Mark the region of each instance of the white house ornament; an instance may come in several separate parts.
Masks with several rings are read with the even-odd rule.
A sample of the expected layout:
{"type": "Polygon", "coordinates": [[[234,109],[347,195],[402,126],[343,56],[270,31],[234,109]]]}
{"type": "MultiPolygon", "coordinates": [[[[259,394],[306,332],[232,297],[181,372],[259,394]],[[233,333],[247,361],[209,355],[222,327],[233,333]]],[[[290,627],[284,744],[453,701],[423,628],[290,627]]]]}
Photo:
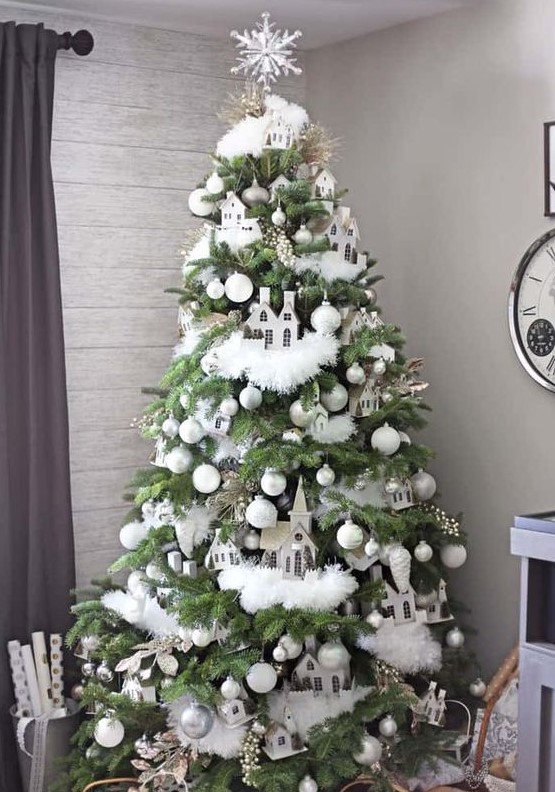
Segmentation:
{"type": "Polygon", "coordinates": [[[355,524],[352,519],[347,519],[345,523],[341,525],[336,534],[336,540],[341,547],[347,550],[353,550],[360,546],[364,540],[364,533],[361,527],[355,524]]]}
{"type": "Polygon", "coordinates": [[[463,646],[465,642],[465,637],[463,632],[458,627],[454,627],[446,633],[445,639],[446,643],[449,647],[457,649],[463,646]]]}
{"type": "Polygon", "coordinates": [[[193,470],[192,479],[193,485],[198,492],[205,494],[209,494],[217,490],[221,482],[221,475],[217,468],[208,464],[203,464],[193,470]]]}
{"type": "Polygon", "coordinates": [[[258,408],[262,403],[263,398],[262,393],[259,389],[249,383],[245,388],[243,388],[239,394],[239,401],[241,405],[245,409],[252,411],[258,408]]]}
{"type": "Polygon", "coordinates": [[[260,545],[260,534],[256,530],[252,529],[247,532],[243,538],[243,546],[248,550],[254,551],[259,549],[260,545]]]}
{"type": "Polygon", "coordinates": [[[273,690],[277,683],[277,674],[272,665],[263,662],[259,662],[252,665],[248,670],[246,677],[246,681],[249,686],[254,692],[262,694],[273,690]]]}
{"type": "Polygon", "coordinates": [[[379,761],[382,754],[382,745],[378,739],[371,735],[365,734],[363,738],[361,751],[353,755],[356,762],[363,765],[369,766],[379,761]]]}
{"type": "Polygon", "coordinates": [[[294,234],[294,239],[297,244],[309,244],[313,238],[313,234],[307,226],[303,224],[294,234]]]}
{"type": "Polygon", "coordinates": [[[209,298],[214,300],[221,299],[225,293],[225,289],[224,285],[219,278],[215,278],[207,284],[206,291],[209,298]]]}
{"type": "Polygon", "coordinates": [[[120,529],[119,536],[119,540],[123,547],[129,550],[135,550],[138,546],[147,536],[149,532],[148,526],[143,521],[134,521],[125,525],[120,529]]]}
{"type": "Polygon", "coordinates": [[[191,466],[193,459],[191,452],[186,448],[182,446],[177,446],[168,453],[165,460],[166,467],[174,474],[180,474],[186,472],[191,466]]]}
{"type": "Polygon", "coordinates": [[[239,303],[246,302],[252,295],[254,288],[252,281],[248,276],[242,273],[235,272],[226,279],[224,289],[225,287],[225,294],[231,302],[239,303]]]}
{"type": "Polygon", "coordinates": [[[99,745],[106,748],[112,748],[117,746],[123,741],[125,734],[125,730],[123,725],[120,720],[108,716],[100,719],[96,725],[94,731],[94,738],[99,745]]]}
{"type": "Polygon", "coordinates": [[[239,402],[233,397],[228,397],[223,399],[220,405],[219,410],[222,414],[228,417],[234,417],[238,412],[240,408],[239,402]]]}
{"type": "Polygon", "coordinates": [[[195,701],[191,701],[183,710],[180,716],[180,724],[181,728],[186,735],[192,739],[201,739],[207,735],[211,730],[214,722],[214,712],[208,707],[195,701]]]}
{"type": "Polygon", "coordinates": [[[208,192],[212,195],[219,195],[224,192],[225,186],[224,180],[214,171],[207,180],[205,186],[208,192]]]}
{"type": "Polygon", "coordinates": [[[316,475],[316,480],[319,485],[325,487],[331,486],[335,482],[336,475],[333,469],[326,462],[322,467],[317,470],[316,475]]]}
{"type": "Polygon", "coordinates": [[[469,684],[469,691],[471,695],[478,698],[482,698],[486,691],[486,685],[484,681],[479,677],[469,684]]]}
{"type": "Polygon", "coordinates": [[[386,423],[374,431],[371,436],[371,444],[374,449],[387,456],[394,454],[398,449],[401,443],[398,431],[386,423]]]}
{"type": "Polygon", "coordinates": [[[245,516],[250,525],[258,529],[274,528],[277,522],[278,510],[272,502],[258,494],[246,509],[245,516]]]}
{"type": "Polygon", "coordinates": [[[335,307],[331,305],[327,299],[324,299],[321,305],[316,308],[312,313],[310,319],[311,326],[318,332],[325,334],[331,334],[341,326],[341,314],[335,307]]]}
{"type": "Polygon", "coordinates": [[[448,568],[455,569],[461,567],[466,562],[467,556],[466,548],[462,545],[456,544],[449,544],[443,546],[440,550],[440,558],[443,565],[448,568]]]}
{"type": "Polygon", "coordinates": [[[291,405],[289,409],[289,415],[291,420],[294,425],[300,428],[305,428],[311,425],[315,418],[315,413],[314,409],[305,410],[300,400],[296,400],[291,405]]]}
{"type": "Polygon", "coordinates": [[[424,563],[430,561],[433,555],[433,550],[431,546],[424,540],[420,540],[414,550],[414,556],[419,562],[424,563]]]}
{"type": "Polygon", "coordinates": [[[232,700],[238,698],[241,691],[241,686],[233,677],[229,676],[224,681],[220,687],[220,692],[224,699],[228,700],[232,700]]]}
{"type": "Polygon", "coordinates": [[[346,388],[340,383],[336,383],[330,392],[322,390],[320,397],[320,402],[325,408],[331,412],[337,412],[343,409],[347,404],[349,400],[349,394],[346,388]]]}
{"type": "Polygon", "coordinates": [[[272,497],[278,496],[285,491],[287,484],[287,479],[285,475],[276,469],[272,468],[267,468],[261,479],[260,486],[264,493],[272,497]]]}
{"type": "Polygon", "coordinates": [[[279,205],[278,208],[272,213],[271,218],[272,222],[275,226],[279,227],[283,226],[286,222],[287,218],[285,213],[279,205]]]}
{"type": "Polygon", "coordinates": [[[357,361],[347,368],[345,375],[348,382],[356,385],[364,383],[366,379],[366,375],[364,369],[357,361]]]}
{"type": "Polygon", "coordinates": [[[367,623],[371,625],[375,630],[379,629],[383,625],[384,619],[383,615],[376,609],[373,609],[368,615],[365,619],[367,623]]]}
{"type": "Polygon", "coordinates": [[[378,728],[381,735],[387,738],[393,737],[398,731],[398,726],[396,720],[389,714],[379,721],[378,728]]]}
{"type": "Polygon", "coordinates": [[[321,645],[317,654],[317,660],[326,670],[336,670],[345,666],[349,663],[350,656],[344,645],[338,641],[331,641],[321,645]]]}
{"type": "Polygon", "coordinates": [[[307,774],[303,778],[299,783],[298,788],[298,792],[318,792],[319,787],[317,783],[311,776],[307,774]]]}
{"type": "Polygon", "coordinates": [[[411,555],[407,549],[399,545],[391,550],[389,554],[389,563],[392,575],[395,585],[400,593],[404,593],[408,591],[410,587],[411,555]]]}
{"type": "Polygon", "coordinates": [[[172,439],[176,437],[179,431],[179,421],[172,416],[165,419],[161,427],[164,434],[168,437],[172,439]]]}
{"type": "Polygon", "coordinates": [[[180,424],[179,431],[180,438],[187,444],[197,444],[205,435],[205,430],[201,423],[194,418],[188,417],[180,424]]]}
{"type": "Polygon", "coordinates": [[[429,500],[435,494],[437,487],[436,481],[432,475],[420,468],[410,479],[415,496],[421,501],[429,500]]]}
{"type": "Polygon", "coordinates": [[[215,209],[215,203],[210,200],[203,200],[206,198],[211,198],[211,193],[206,188],[197,188],[190,193],[188,201],[188,205],[191,212],[196,216],[203,217],[209,216],[215,209]]]}
{"type": "Polygon", "coordinates": [[[254,207],[260,205],[267,204],[270,199],[270,194],[267,189],[259,185],[257,180],[255,178],[250,186],[244,189],[241,195],[241,200],[249,207],[254,207]]]}

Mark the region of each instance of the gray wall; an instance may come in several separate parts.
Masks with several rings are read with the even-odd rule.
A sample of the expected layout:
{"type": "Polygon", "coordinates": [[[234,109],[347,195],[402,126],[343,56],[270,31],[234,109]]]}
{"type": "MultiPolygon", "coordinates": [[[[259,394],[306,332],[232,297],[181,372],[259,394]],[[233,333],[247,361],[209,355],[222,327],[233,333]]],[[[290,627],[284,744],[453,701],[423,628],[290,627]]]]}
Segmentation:
{"type": "Polygon", "coordinates": [[[543,121],[555,120],[555,4],[549,0],[492,0],[476,7],[444,14],[310,53],[307,68],[309,110],[343,140],[342,155],[335,169],[341,183],[350,188],[348,199],[358,217],[363,238],[388,280],[378,288],[386,319],[399,323],[408,337],[407,353],[426,357],[425,377],[432,383],[425,399],[435,408],[422,438],[439,453],[432,467],[438,478],[444,507],[451,512],[463,511],[470,540],[469,562],[451,576],[455,594],[473,609],[471,619],[480,632],[475,642],[489,674],[517,639],[518,566],[509,553],[509,528],[514,514],[555,508],[555,396],[534,383],[519,365],[508,336],[506,303],[512,274],[522,254],[535,237],[553,227],[553,221],[543,218],[543,121]]]}
{"type": "MultiPolygon", "coordinates": [[[[78,585],[85,585],[93,575],[104,574],[109,563],[121,553],[118,536],[121,520],[128,508],[122,499],[124,487],[138,467],[146,465],[151,448],[130,425],[149,400],[140,393],[143,386],[156,385],[169,362],[176,335],[176,296],[164,294],[164,288],[179,285],[181,264],[178,253],[186,231],[199,223],[187,211],[188,193],[209,168],[208,153],[226,127],[215,117],[227,95],[237,84],[228,74],[236,53],[229,42],[199,36],[111,23],[66,15],[0,6],[0,21],[42,22],[60,32],[87,27],[97,41],[90,57],[79,59],[71,53],[60,53],[57,67],[52,155],[58,213],[69,393],[72,485],[78,585]]],[[[304,101],[304,80],[297,80],[294,87],[286,86],[284,93],[304,101]]]]}

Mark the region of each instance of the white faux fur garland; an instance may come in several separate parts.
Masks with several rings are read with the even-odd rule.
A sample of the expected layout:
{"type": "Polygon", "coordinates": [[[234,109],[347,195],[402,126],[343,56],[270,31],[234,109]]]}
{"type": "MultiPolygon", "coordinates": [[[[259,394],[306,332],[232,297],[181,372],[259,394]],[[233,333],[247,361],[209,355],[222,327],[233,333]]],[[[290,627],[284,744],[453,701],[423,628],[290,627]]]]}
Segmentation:
{"type": "Polygon", "coordinates": [[[323,366],[335,364],[339,348],[339,340],[333,335],[306,332],[301,340],[292,349],[271,351],[265,350],[263,341],[244,338],[242,332],[237,331],[218,346],[213,348],[213,353],[219,375],[227,379],[237,379],[246,376],[252,384],[262,389],[270,389],[283,393],[291,392],[318,374],[323,366]]]}
{"type": "Polygon", "coordinates": [[[317,611],[331,610],[337,607],[357,590],[358,584],[353,575],[339,565],[329,565],[322,569],[307,571],[303,580],[284,579],[280,570],[264,566],[256,566],[250,563],[243,563],[219,573],[218,582],[222,590],[237,590],[240,594],[240,602],[243,609],[249,613],[255,613],[259,610],[281,604],[287,609],[301,608],[317,611]]]}
{"type": "Polygon", "coordinates": [[[315,695],[313,691],[275,691],[269,694],[267,699],[269,706],[270,718],[278,722],[282,722],[285,705],[289,707],[299,734],[304,742],[307,738],[307,734],[311,727],[327,718],[335,718],[346,712],[352,712],[356,703],[365,699],[375,688],[363,686],[359,687],[353,684],[351,689],[341,690],[338,695],[315,695]]]}
{"type": "Polygon", "coordinates": [[[355,420],[349,415],[345,414],[343,415],[330,417],[326,427],[317,431],[309,426],[307,432],[318,441],[324,443],[342,443],[346,441],[356,434],[357,428],[355,420]]]}
{"type": "Polygon", "coordinates": [[[432,672],[440,670],[442,663],[442,656],[441,645],[433,638],[430,630],[425,624],[417,623],[412,623],[395,626],[393,620],[386,620],[374,635],[359,636],[357,645],[383,661],[392,665],[403,673],[408,674],[414,674],[421,671],[432,672]]]}
{"type": "Polygon", "coordinates": [[[185,632],[173,615],[167,613],[159,604],[155,598],[143,593],[135,595],[122,591],[108,591],[101,597],[101,601],[105,607],[118,613],[124,620],[156,637],[165,637],[175,635],[184,636],[185,632]]]}
{"type": "Polygon", "coordinates": [[[208,537],[210,533],[210,524],[217,519],[217,513],[203,505],[193,505],[181,516],[176,518],[172,521],[174,526],[177,540],[180,549],[188,558],[192,555],[193,549],[203,543],[208,537]]]}
{"type": "Polygon", "coordinates": [[[319,254],[312,254],[296,258],[293,263],[293,270],[300,275],[308,271],[316,273],[328,283],[331,283],[336,280],[340,280],[351,282],[357,279],[367,268],[367,264],[353,264],[344,260],[338,251],[326,251],[319,254]]]}
{"type": "Polygon", "coordinates": [[[209,733],[203,738],[199,740],[192,739],[185,734],[180,725],[180,717],[185,708],[190,704],[191,700],[190,696],[183,696],[167,705],[169,725],[175,730],[182,745],[191,747],[200,753],[215,754],[227,759],[236,757],[240,754],[243,742],[247,732],[248,724],[232,728],[227,727],[218,717],[214,717],[214,723],[209,733]]]}

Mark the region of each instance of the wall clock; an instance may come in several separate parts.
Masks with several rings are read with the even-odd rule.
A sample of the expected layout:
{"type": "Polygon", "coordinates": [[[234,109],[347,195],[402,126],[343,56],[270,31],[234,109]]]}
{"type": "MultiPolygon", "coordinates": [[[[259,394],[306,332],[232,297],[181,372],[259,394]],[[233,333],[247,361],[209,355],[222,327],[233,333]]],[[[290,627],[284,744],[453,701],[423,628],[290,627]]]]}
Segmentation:
{"type": "Polygon", "coordinates": [[[508,309],[510,333],[517,356],[528,374],[538,383],[551,391],[555,392],[555,228],[532,243],[522,258],[515,272],[511,286],[508,309]]]}

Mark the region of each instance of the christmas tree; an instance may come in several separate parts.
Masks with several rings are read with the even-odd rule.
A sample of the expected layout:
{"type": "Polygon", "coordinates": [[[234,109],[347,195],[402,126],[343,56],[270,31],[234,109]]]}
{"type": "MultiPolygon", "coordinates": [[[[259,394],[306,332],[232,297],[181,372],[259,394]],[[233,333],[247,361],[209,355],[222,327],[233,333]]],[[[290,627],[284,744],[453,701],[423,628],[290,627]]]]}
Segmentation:
{"type": "Polygon", "coordinates": [[[398,774],[413,775],[424,758],[446,756],[456,736],[443,729],[447,700],[467,693],[465,639],[447,597],[447,574],[466,560],[465,540],[458,523],[435,504],[436,481],[425,469],[432,451],[414,442],[413,431],[424,425],[420,359],[405,359],[400,328],[384,321],[377,306],[375,263],[361,248],[357,220],[344,204],[329,165],[335,141],[300,108],[270,91],[278,74],[299,71],[292,56],[297,33],[280,33],[264,14],[255,31],[235,35],[242,51],[238,68],[254,80],[229,100],[225,113],[231,125],[213,154],[214,170],[190,196],[190,210],[206,221],[186,246],[179,312],[180,338],[170,365],[139,428],[156,445],[151,462],[133,481],[134,506],[119,535],[127,552],[111,569],[129,573],[125,587],[104,584],[97,596],[76,605],[77,624],[69,638],[82,662],[83,683],[73,688],[88,714],[81,728],[70,774],[76,792],[93,779],[134,775],[140,789],[195,789],[216,792],[253,787],[265,792],[333,790],[364,771],[379,789],[389,789],[398,774]]]}

